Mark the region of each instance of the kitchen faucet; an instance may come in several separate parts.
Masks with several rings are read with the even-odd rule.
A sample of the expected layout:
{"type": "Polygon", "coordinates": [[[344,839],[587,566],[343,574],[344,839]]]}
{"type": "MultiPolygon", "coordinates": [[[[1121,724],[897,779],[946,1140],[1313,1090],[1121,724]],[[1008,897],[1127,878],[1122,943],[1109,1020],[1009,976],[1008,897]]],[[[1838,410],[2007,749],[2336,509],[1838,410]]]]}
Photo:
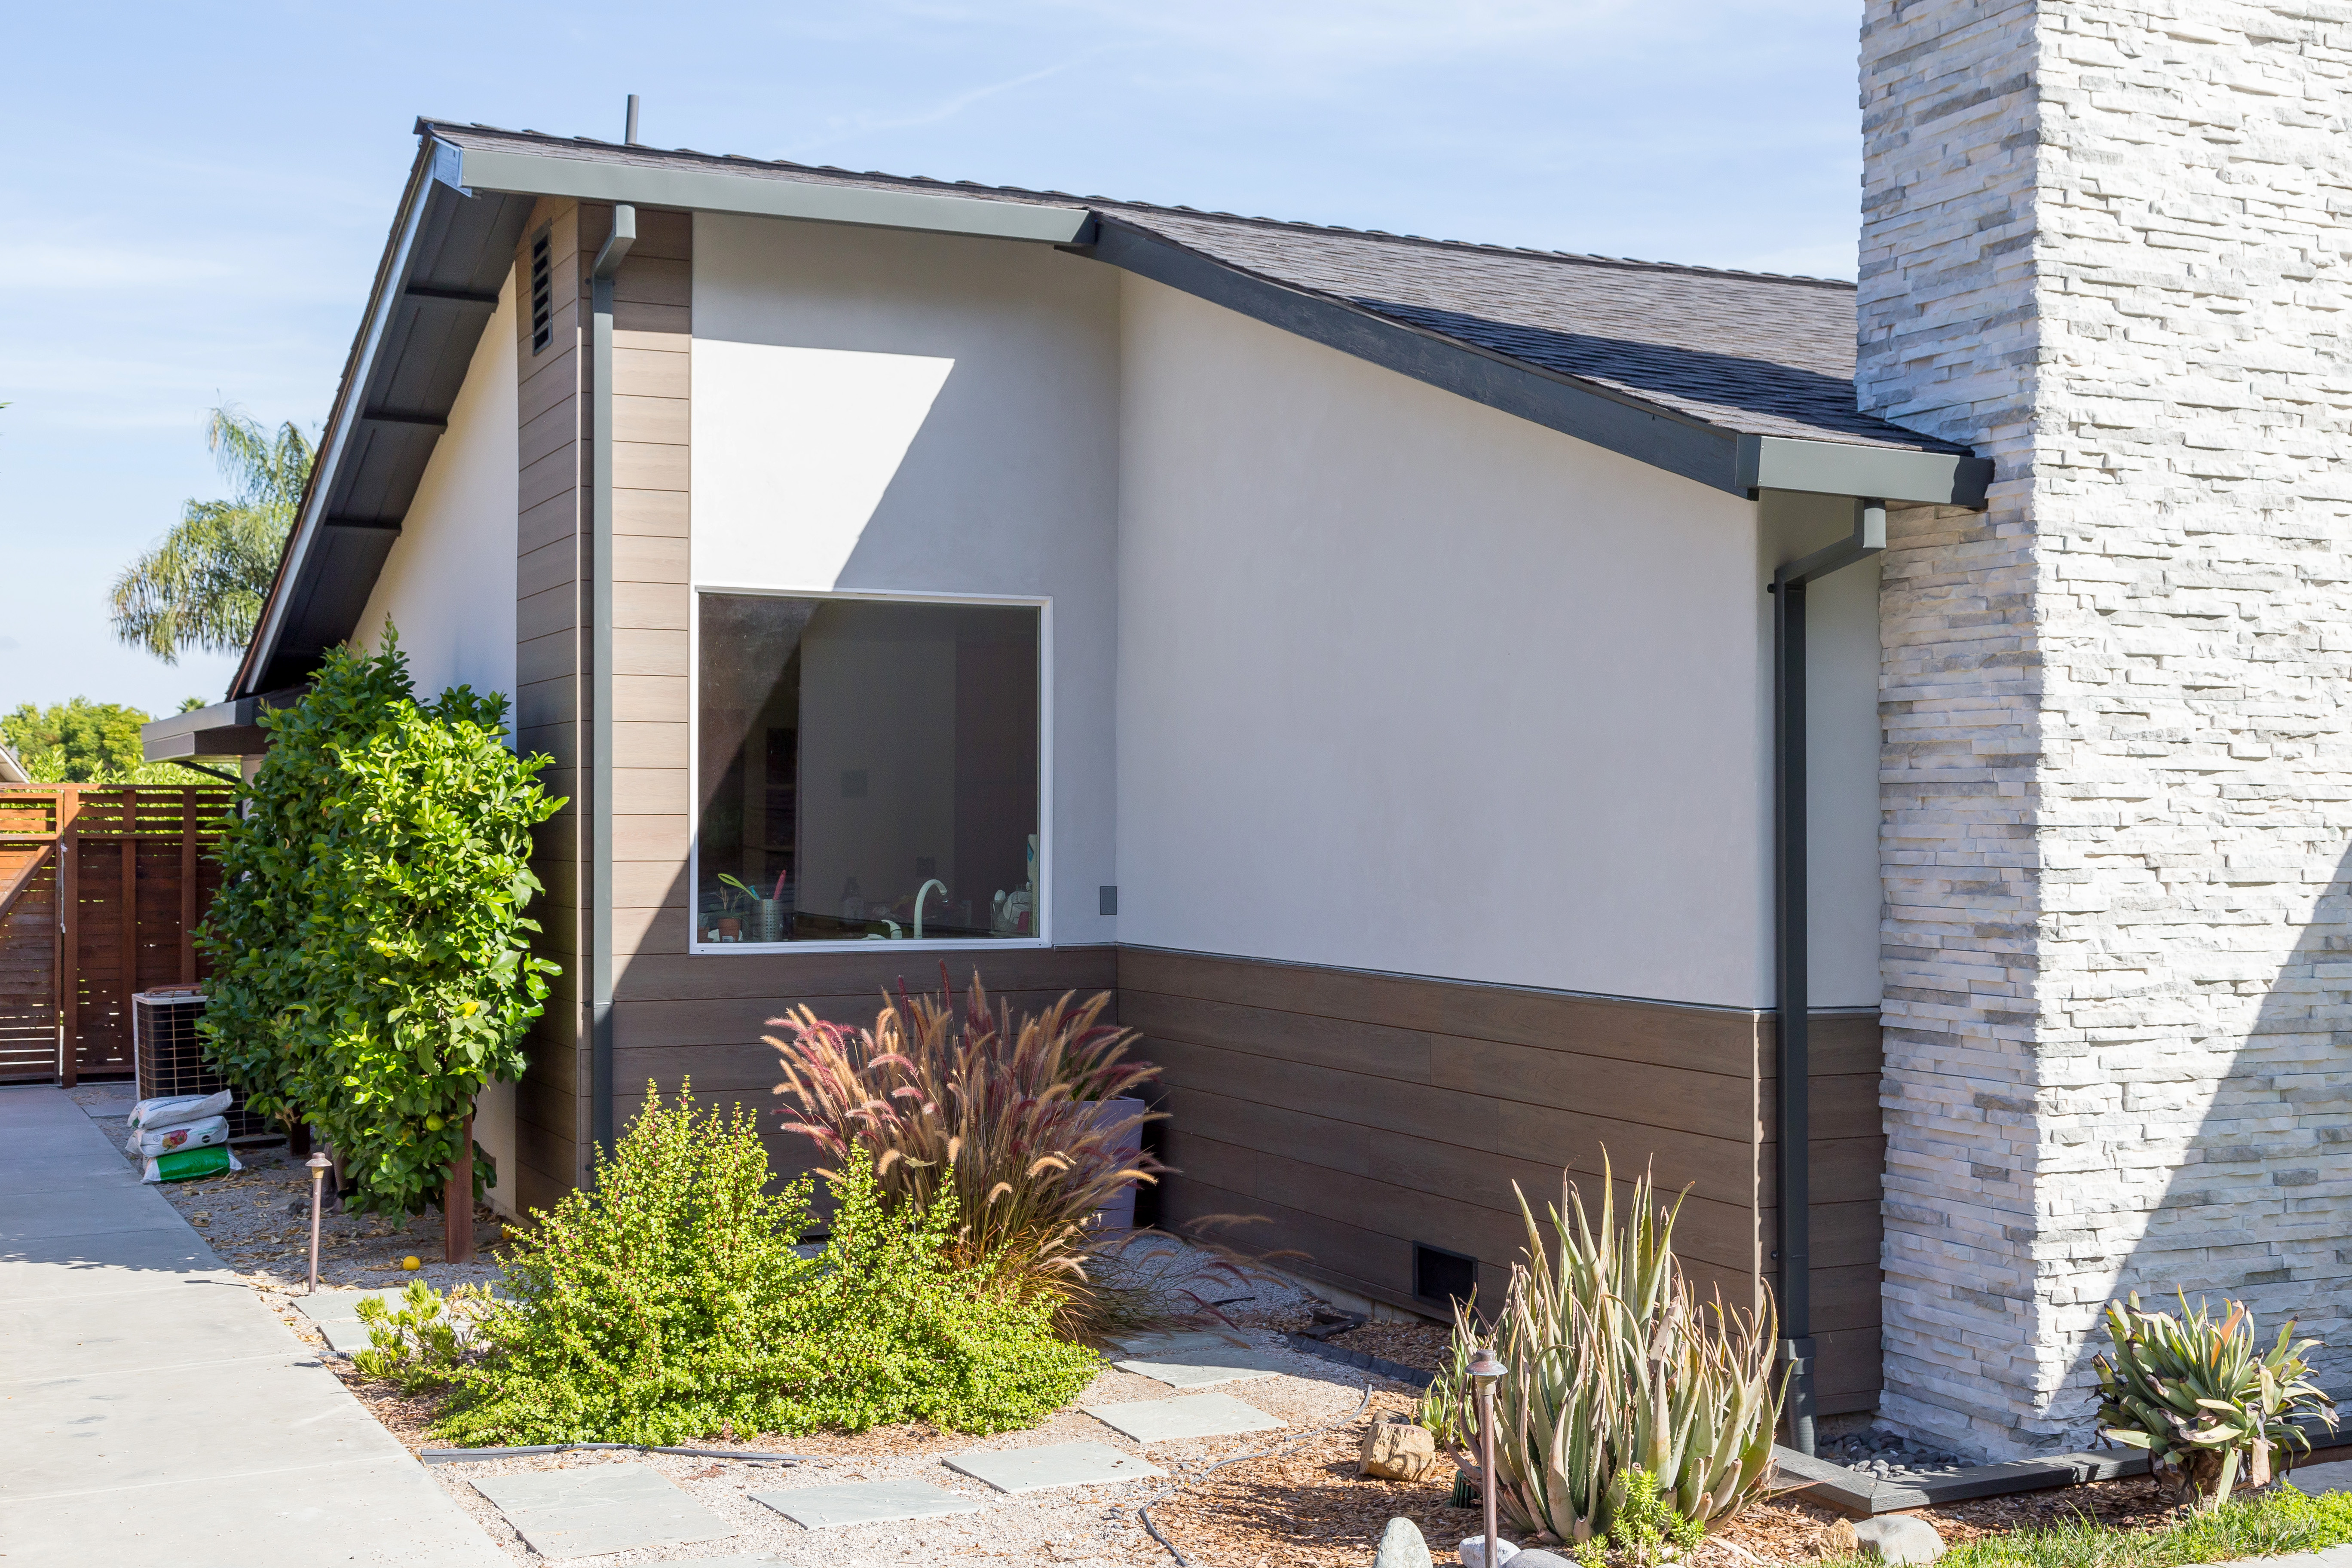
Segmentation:
{"type": "Polygon", "coordinates": [[[924,903],[930,889],[938,887],[944,903],[948,891],[944,882],[937,879],[932,879],[923,883],[918,893],[914,908],[912,939],[921,941],[923,934],[923,918],[924,903]]]}

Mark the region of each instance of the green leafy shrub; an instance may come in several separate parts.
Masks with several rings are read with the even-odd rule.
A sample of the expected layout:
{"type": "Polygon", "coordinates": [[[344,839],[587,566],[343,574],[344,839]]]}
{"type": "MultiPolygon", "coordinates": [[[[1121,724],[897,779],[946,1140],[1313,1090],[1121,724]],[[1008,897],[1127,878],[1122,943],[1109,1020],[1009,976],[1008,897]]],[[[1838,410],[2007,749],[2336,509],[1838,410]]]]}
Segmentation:
{"type": "MultiPolygon", "coordinates": [[[[520,758],[506,744],[504,699],[457,686],[429,705],[414,700],[404,658],[389,631],[381,656],[331,652],[310,692],[295,706],[262,716],[272,743],[249,792],[247,814],[228,825],[219,854],[224,881],[197,939],[214,963],[203,1030],[207,1056],[259,1113],[307,1120],[340,1154],[356,1207],[412,1213],[442,1197],[474,1098],[484,1083],[520,1077],[522,1034],[541,1010],[553,964],[531,955],[526,906],[541,887],[530,867],[530,830],[562,807],[536,781],[548,757],[520,758]]],[[[475,1146],[477,1194],[494,1176],[488,1155],[475,1146]]]]}
{"type": "MultiPolygon", "coordinates": [[[[1555,1542],[1584,1543],[1609,1533],[1636,1491],[1630,1480],[1637,1467],[1670,1512],[1701,1529],[1738,1511],[1765,1488],[1785,1379],[1773,1370],[1774,1318],[1769,1304],[1754,1316],[1696,1299],[1672,1251],[1672,1229],[1678,1208],[1660,1207],[1647,1175],[1634,1184],[1625,1225],[1618,1224],[1606,1171],[1598,1226],[1592,1224],[1573,1184],[1563,1185],[1572,1229],[1559,1205],[1549,1209],[1555,1258],[1521,1196],[1528,1244],[1513,1269],[1496,1324],[1497,1352],[1508,1370],[1495,1388],[1496,1505],[1515,1531],[1555,1542]]],[[[1474,1435],[1477,1422],[1462,1360],[1431,1389],[1434,1429],[1474,1435]]],[[[1487,1337],[1465,1304],[1456,1307],[1456,1347],[1487,1337]]]]}
{"type": "Polygon", "coordinates": [[[2305,1352],[2321,1342],[2314,1339],[2290,1342],[2294,1322],[2284,1324],[2271,1351],[2257,1352],[2252,1315],[2242,1303],[2231,1301],[2222,1320],[2213,1320],[2201,1300],[2192,1312],[2182,1295],[2180,1313],[2142,1310],[2136,1292],[2126,1304],[2110,1302],[2105,1318],[2113,1354],[2095,1356],[2104,1436],[2149,1452],[2156,1474],[2210,1510],[2228,1500],[2242,1471],[2255,1488],[2271,1482],[2274,1448],[2309,1449],[2308,1436],[2293,1422],[2297,1415],[2318,1415],[2332,1431],[2336,1423],[2332,1400],[2311,1381],[2305,1352]]]}
{"type": "Polygon", "coordinates": [[[455,1287],[446,1297],[420,1279],[408,1284],[396,1308],[372,1295],[358,1301],[355,1314],[370,1331],[371,1347],[352,1355],[353,1366],[368,1378],[396,1383],[405,1394],[447,1383],[464,1363],[466,1351],[465,1323],[482,1297],[467,1286],[455,1287]]]}
{"type": "Polygon", "coordinates": [[[889,997],[869,1030],[822,1021],[805,1006],[779,1020],[789,1038],[768,1037],[780,1055],[788,1130],[806,1135],[837,1165],[866,1148],[887,1202],[929,1213],[952,1198],[962,1221],[952,1233],[955,1254],[966,1267],[987,1267],[999,1284],[1025,1297],[1053,1299],[1065,1328],[1076,1333],[1118,1326],[1129,1305],[1097,1266],[1106,1237],[1093,1218],[1131,1182],[1152,1183],[1162,1169],[1150,1155],[1121,1152],[1155,1111],[1106,1114],[1090,1103],[1135,1097],[1159,1068],[1126,1058],[1135,1034],[1101,1023],[1108,994],[1080,1003],[1066,994],[1038,1014],[1017,1017],[1003,1004],[992,1013],[976,973],[960,1011],[952,994],[889,997]]]}
{"type": "Polygon", "coordinates": [[[994,1432],[1031,1425],[1082,1389],[1097,1364],[1093,1352],[1053,1336],[1050,1303],[1020,1300],[987,1289],[984,1272],[959,1266],[949,1254],[958,1218],[952,1193],[928,1212],[888,1208],[866,1158],[850,1161],[830,1184],[837,1205],[829,1247],[815,1259],[797,1256],[792,1243],[811,1226],[809,1179],[768,1195],[769,1163],[749,1111],[697,1116],[690,1095],[669,1106],[654,1097],[598,1169],[594,1190],[568,1193],[539,1223],[530,1247],[506,1263],[506,1300],[488,1303],[479,1318],[480,1359],[452,1373],[453,1398],[436,1430],[447,1439],[478,1444],[613,1441],[674,1443],[721,1431],[796,1433],[921,1419],[955,1431],[994,1432]]]}

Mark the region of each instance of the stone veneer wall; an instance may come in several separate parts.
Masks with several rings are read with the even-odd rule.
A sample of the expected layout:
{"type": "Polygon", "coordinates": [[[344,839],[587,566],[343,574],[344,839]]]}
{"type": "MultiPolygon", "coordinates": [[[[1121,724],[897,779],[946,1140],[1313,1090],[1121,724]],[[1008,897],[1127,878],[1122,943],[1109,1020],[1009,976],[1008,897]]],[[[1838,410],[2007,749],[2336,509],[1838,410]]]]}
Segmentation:
{"type": "Polygon", "coordinates": [[[2335,1341],[2322,1379],[2340,1388],[2352,1366],[2352,944],[2343,860],[2352,842],[2352,9],[2339,4],[1868,3],[1861,57],[1866,162],[1860,275],[1860,404],[1895,422],[1974,445],[2000,468],[1988,513],[1898,512],[1883,564],[1886,1071],[1885,1415],[1979,1454],[2017,1455],[2084,1441],[2095,1405],[2088,1361],[2102,1305],[2126,1289],[2243,1298],[2270,1330],[2286,1314],[2335,1341]]]}

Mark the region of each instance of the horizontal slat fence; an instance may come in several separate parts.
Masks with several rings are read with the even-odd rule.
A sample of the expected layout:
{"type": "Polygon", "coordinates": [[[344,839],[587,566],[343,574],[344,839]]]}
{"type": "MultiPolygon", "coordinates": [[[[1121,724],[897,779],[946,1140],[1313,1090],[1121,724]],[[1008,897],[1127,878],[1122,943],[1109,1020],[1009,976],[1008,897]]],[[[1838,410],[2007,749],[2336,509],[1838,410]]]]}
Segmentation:
{"type": "Polygon", "coordinates": [[[131,996],[153,986],[200,982],[205,973],[193,938],[220,879],[213,851],[236,793],[230,785],[0,785],[0,1081],[54,1081],[70,1087],[83,1077],[129,1077],[133,1070],[131,996]]]}

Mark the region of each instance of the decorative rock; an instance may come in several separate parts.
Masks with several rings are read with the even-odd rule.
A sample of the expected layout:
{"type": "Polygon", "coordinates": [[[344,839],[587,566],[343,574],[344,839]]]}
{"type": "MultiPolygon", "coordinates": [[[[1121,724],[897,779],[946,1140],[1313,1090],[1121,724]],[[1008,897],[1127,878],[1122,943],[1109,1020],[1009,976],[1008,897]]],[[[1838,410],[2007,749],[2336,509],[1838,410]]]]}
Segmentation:
{"type": "MultiPolygon", "coordinates": [[[[1485,1554],[1486,1539],[1483,1532],[1465,1540],[1457,1546],[1457,1555],[1464,1568],[1487,1568],[1485,1554]]],[[[1518,1546],[1507,1539],[1497,1537],[1496,1568],[1512,1562],[1520,1551],[1518,1546]]]]}
{"type": "Polygon", "coordinates": [[[1376,1479],[1407,1481],[1420,1480],[1439,1467],[1434,1436],[1426,1429],[1398,1416],[1371,1423],[1365,1431],[1360,1449],[1360,1474],[1376,1479]]]}
{"type": "Polygon", "coordinates": [[[1572,1560],[1549,1550],[1538,1548],[1524,1548],[1509,1558],[1510,1568],[1577,1568],[1572,1560]]]}
{"type": "Polygon", "coordinates": [[[1373,1568],[1433,1568],[1433,1559],[1423,1536],[1410,1519],[1399,1517],[1390,1521],[1381,1540],[1373,1568]]]}
{"type": "Polygon", "coordinates": [[[1947,1549],[1937,1531],[1925,1520],[1910,1515],[1892,1514],[1866,1520],[1853,1527],[1863,1554],[1894,1564],[1923,1564],[1934,1563],[1947,1549]]]}

